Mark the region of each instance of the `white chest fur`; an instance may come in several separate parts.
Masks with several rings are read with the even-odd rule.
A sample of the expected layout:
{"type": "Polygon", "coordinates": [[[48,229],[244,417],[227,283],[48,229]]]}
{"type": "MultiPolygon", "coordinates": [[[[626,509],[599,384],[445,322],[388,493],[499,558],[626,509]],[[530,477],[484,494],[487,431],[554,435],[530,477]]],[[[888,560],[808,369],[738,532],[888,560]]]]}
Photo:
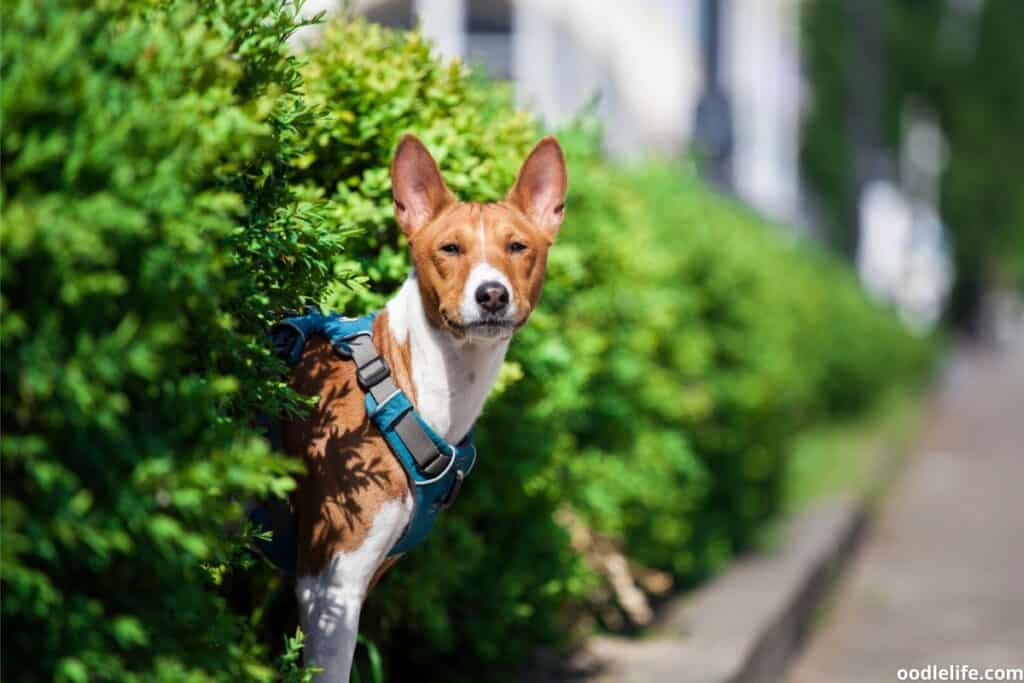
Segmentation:
{"type": "Polygon", "coordinates": [[[415,387],[417,407],[421,415],[432,428],[451,443],[462,439],[478,417],[485,401],[496,380],[508,348],[509,339],[460,341],[431,325],[424,312],[418,285],[414,277],[410,277],[387,306],[389,327],[397,342],[409,344],[412,380],[415,387]]]}

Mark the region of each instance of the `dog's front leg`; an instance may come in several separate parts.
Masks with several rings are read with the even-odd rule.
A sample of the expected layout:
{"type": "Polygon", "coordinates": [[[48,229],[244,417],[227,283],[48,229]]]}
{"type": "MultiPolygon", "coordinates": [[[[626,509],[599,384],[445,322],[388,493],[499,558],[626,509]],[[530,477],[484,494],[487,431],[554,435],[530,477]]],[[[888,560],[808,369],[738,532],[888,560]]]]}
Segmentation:
{"type": "Polygon", "coordinates": [[[375,516],[370,530],[362,544],[354,550],[335,554],[324,569],[316,575],[300,576],[296,583],[301,625],[305,634],[304,657],[305,665],[321,669],[314,679],[319,683],[343,683],[348,681],[357,640],[360,612],[372,579],[390,550],[401,536],[412,512],[411,498],[386,501],[375,516]]]}
{"type": "Polygon", "coordinates": [[[349,558],[337,554],[320,575],[298,578],[297,586],[301,626],[305,634],[304,659],[306,666],[315,667],[321,671],[314,677],[316,681],[326,683],[342,683],[348,680],[358,634],[359,616],[366,589],[358,585],[359,577],[349,558]]]}

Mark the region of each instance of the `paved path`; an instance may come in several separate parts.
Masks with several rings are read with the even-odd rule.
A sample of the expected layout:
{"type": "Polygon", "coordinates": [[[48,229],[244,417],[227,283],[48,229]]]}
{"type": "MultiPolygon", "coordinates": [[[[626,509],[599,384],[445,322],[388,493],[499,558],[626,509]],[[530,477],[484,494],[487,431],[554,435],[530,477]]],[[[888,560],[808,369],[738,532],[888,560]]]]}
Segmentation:
{"type": "Polygon", "coordinates": [[[878,683],[896,680],[899,668],[957,664],[978,667],[1024,667],[1024,348],[1015,352],[967,351],[957,359],[935,401],[926,430],[907,469],[888,494],[876,522],[807,647],[791,670],[791,683],[878,683]]]}

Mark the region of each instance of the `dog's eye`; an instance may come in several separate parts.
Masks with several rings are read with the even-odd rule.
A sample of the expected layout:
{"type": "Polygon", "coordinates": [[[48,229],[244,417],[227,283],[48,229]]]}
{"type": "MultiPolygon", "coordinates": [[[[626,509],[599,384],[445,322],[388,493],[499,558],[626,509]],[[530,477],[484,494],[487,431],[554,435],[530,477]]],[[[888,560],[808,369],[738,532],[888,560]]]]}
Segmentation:
{"type": "Polygon", "coordinates": [[[515,253],[523,252],[527,249],[527,245],[521,242],[515,241],[510,243],[508,248],[510,252],[515,253]]]}
{"type": "Polygon", "coordinates": [[[439,247],[441,251],[447,254],[456,255],[460,253],[460,248],[458,244],[454,243],[447,243],[439,247]]]}

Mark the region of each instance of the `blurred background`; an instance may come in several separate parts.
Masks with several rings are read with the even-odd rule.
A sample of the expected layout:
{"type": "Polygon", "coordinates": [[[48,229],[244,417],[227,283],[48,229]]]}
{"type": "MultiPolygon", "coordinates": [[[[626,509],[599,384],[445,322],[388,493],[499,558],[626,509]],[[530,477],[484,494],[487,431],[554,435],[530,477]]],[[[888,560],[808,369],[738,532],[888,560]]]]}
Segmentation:
{"type": "MultiPolygon", "coordinates": [[[[829,245],[854,262],[867,288],[897,306],[911,325],[929,329],[943,316],[960,326],[977,332],[983,304],[1006,305],[1002,292],[1022,279],[1024,247],[1020,161],[1024,60],[1012,43],[1022,17],[1012,1],[940,0],[919,3],[776,0],[646,0],[628,5],[577,1],[418,0],[313,0],[306,12],[355,12],[387,27],[421,30],[443,59],[460,59],[494,78],[514,82],[515,100],[555,129],[587,110],[604,126],[604,152],[618,159],[699,153],[707,178],[771,220],[829,245]],[[1008,160],[1009,169],[991,162],[999,155],[1008,160]]],[[[316,28],[299,33],[298,40],[310,39],[316,28]]]]}
{"type": "MultiPolygon", "coordinates": [[[[307,403],[280,380],[286,369],[264,341],[268,326],[309,303],[352,316],[379,309],[408,275],[407,245],[394,222],[388,164],[399,136],[414,131],[436,156],[451,190],[464,199],[499,201],[538,138],[555,133],[566,152],[570,178],[567,218],[550,256],[542,305],[517,337],[475,434],[483,457],[457,503],[425,544],[384,577],[364,607],[354,680],[684,680],[712,680],[700,664],[751,650],[672,619],[676,605],[724,585],[750,562],[786,555],[789,524],[839,504],[860,520],[876,519],[830,614],[794,670],[795,680],[888,681],[898,667],[952,661],[1009,666],[1024,637],[1019,569],[1024,500],[1012,488],[1024,477],[1019,410],[1024,394],[1024,52],[1024,3],[1014,0],[352,0],[11,0],[0,5],[1,182],[0,287],[3,681],[305,681],[292,582],[253,553],[245,502],[290,494],[302,465],[272,450],[256,426],[265,415],[301,416],[307,403]],[[586,659],[603,642],[610,662],[586,659]]],[[[725,602],[741,622],[783,591],[777,578],[751,582],[725,602]]],[[[829,547],[853,547],[845,536],[825,534],[829,547]]]]}

